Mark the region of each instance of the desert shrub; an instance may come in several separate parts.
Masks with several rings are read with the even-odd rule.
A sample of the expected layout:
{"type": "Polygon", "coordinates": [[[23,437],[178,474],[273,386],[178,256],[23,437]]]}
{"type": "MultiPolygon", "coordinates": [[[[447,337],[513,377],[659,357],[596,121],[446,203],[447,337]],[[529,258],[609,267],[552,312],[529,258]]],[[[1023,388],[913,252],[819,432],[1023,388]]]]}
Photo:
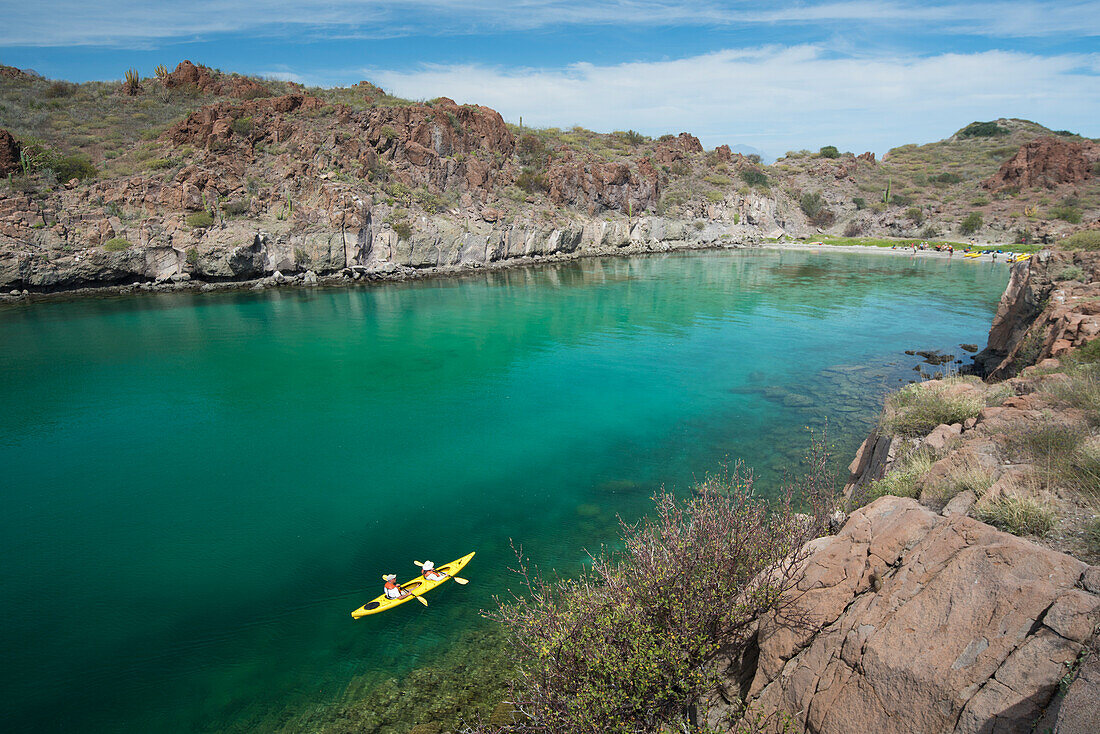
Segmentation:
{"type": "Polygon", "coordinates": [[[397,132],[393,127],[388,125],[384,125],[380,131],[380,137],[385,140],[391,140],[397,136],[397,132]]]}
{"type": "Polygon", "coordinates": [[[632,146],[636,146],[646,141],[646,136],[634,130],[629,130],[619,133],[628,144],[632,146]]]}
{"type": "Polygon", "coordinates": [[[1033,239],[1033,233],[1028,227],[1016,229],[1013,235],[1013,239],[1014,243],[1019,244],[1028,245],[1032,243],[1033,239]]]}
{"type": "Polygon", "coordinates": [[[721,202],[725,199],[725,195],[722,192],[714,190],[707,190],[704,194],[705,198],[709,201],[713,203],[717,203],[721,202]]]}
{"type": "Polygon", "coordinates": [[[223,206],[223,210],[227,216],[240,216],[249,212],[250,208],[250,203],[246,200],[232,200],[227,202],[223,206]]]}
{"type": "Polygon", "coordinates": [[[715,174],[709,174],[703,178],[704,181],[716,186],[728,186],[731,182],[729,178],[727,177],[715,174]]]}
{"type": "Polygon", "coordinates": [[[978,519],[1019,536],[1030,535],[1042,536],[1054,527],[1055,511],[1050,505],[1029,497],[1020,497],[1008,495],[1003,495],[997,498],[981,504],[976,511],[978,519]]]}
{"type": "Polygon", "coordinates": [[[938,425],[959,423],[976,416],[986,406],[982,397],[972,392],[948,394],[952,387],[960,382],[963,378],[950,378],[933,382],[909,384],[890,396],[881,420],[881,428],[889,434],[910,437],[923,437],[938,425]]]}
{"type": "Polygon", "coordinates": [[[522,166],[531,168],[540,169],[546,166],[550,152],[545,143],[538,136],[531,134],[525,134],[520,137],[516,145],[516,154],[522,166]]]}
{"type": "Polygon", "coordinates": [[[104,250],[113,252],[122,251],[130,248],[132,243],[127,239],[120,237],[115,237],[104,242],[102,246],[104,250]]]}
{"type": "Polygon", "coordinates": [[[953,184],[960,183],[962,179],[959,175],[950,172],[946,172],[930,177],[929,181],[933,183],[944,184],[953,184]]]}
{"type": "Polygon", "coordinates": [[[851,200],[855,206],[857,210],[861,210],[867,207],[866,200],[862,197],[855,197],[851,200]]]}
{"type": "Polygon", "coordinates": [[[212,215],[206,211],[202,211],[191,214],[186,217],[186,221],[189,226],[196,229],[206,228],[212,226],[214,220],[212,215]]]}
{"type": "Polygon", "coordinates": [[[840,152],[836,146],[828,145],[820,148],[819,155],[824,158],[834,159],[839,158],[840,152]]]}
{"type": "Polygon", "coordinates": [[[58,181],[66,182],[73,179],[84,179],[96,177],[97,171],[89,156],[82,154],[73,154],[55,158],[49,164],[49,169],[53,171],[57,177],[58,181]]]}
{"type": "Polygon", "coordinates": [[[1009,134],[1009,130],[998,125],[994,122],[973,122],[958,132],[958,137],[963,139],[970,138],[993,137],[1009,134]]]}
{"type": "Polygon", "coordinates": [[[1100,555],[1100,516],[1094,516],[1085,522],[1083,533],[1086,545],[1091,553],[1100,555]]]}
{"type": "Polygon", "coordinates": [[[546,193],[549,189],[549,185],[545,176],[531,168],[524,168],[516,178],[515,185],[520,189],[529,194],[540,193],[546,193]]]}
{"type": "Polygon", "coordinates": [[[191,268],[195,268],[198,264],[199,260],[199,252],[196,247],[187,248],[186,255],[186,262],[191,268]]]}
{"type": "Polygon", "coordinates": [[[740,171],[740,176],[747,185],[757,187],[766,187],[768,184],[768,178],[764,172],[754,168],[748,168],[740,171]]]}
{"type": "Polygon", "coordinates": [[[827,208],[825,200],[819,192],[807,192],[802,194],[799,201],[801,210],[806,214],[811,224],[821,227],[830,225],[835,218],[835,216],[832,211],[827,208]]]}
{"type": "Polygon", "coordinates": [[[302,247],[294,247],[294,259],[297,266],[302,267],[310,265],[312,261],[310,254],[302,247]]]}
{"type": "Polygon", "coordinates": [[[168,68],[163,64],[157,64],[154,69],[154,73],[157,79],[162,82],[166,81],[169,74],[168,68]]]}
{"type": "Polygon", "coordinates": [[[685,176],[691,173],[691,169],[690,165],[682,161],[677,161],[672,163],[669,169],[670,174],[674,176],[685,176]]]}
{"type": "Polygon", "coordinates": [[[846,237],[855,237],[861,235],[863,232],[863,227],[860,221],[853,219],[845,224],[844,235],[846,237]]]}
{"type": "Polygon", "coordinates": [[[1068,250],[1095,250],[1100,249],[1100,230],[1086,230],[1072,234],[1061,241],[1061,247],[1068,250]]]}
{"type": "Polygon", "coordinates": [[[961,234],[968,235],[975,233],[982,227],[984,221],[981,215],[977,212],[973,212],[963,219],[959,226],[959,231],[961,234]]]}
{"type": "Polygon", "coordinates": [[[1084,281],[1085,275],[1084,271],[1080,267],[1073,265],[1064,267],[1055,274],[1054,279],[1058,281],[1074,280],[1079,281],[1084,281]]]}
{"type": "Polygon", "coordinates": [[[923,239],[933,239],[939,237],[939,231],[936,226],[930,224],[921,231],[919,236],[923,239]]]}
{"type": "Polygon", "coordinates": [[[806,541],[820,534],[832,494],[831,474],[821,456],[811,458],[811,474],[769,505],[753,489],[752,477],[737,468],[697,483],[689,500],[662,492],[655,497],[655,511],[636,525],[623,524],[619,553],[604,551],[593,557],[589,570],[574,579],[548,583],[521,558],[517,566],[523,591],[493,614],[509,632],[518,669],[508,697],[528,718],[511,731],[550,732],[565,734],[659,732],[683,720],[687,707],[701,702],[717,681],[719,654],[736,658],[751,642],[759,617],[783,609],[791,597],[784,594],[799,582],[806,541]],[[794,510],[795,497],[808,497],[812,515],[800,517],[794,510]]]}
{"type": "Polygon", "coordinates": [[[1073,206],[1060,206],[1050,209],[1047,213],[1048,218],[1062,220],[1072,224],[1080,223],[1082,219],[1082,214],[1081,210],[1073,206]]]}
{"type": "Polygon", "coordinates": [[[915,225],[920,225],[924,220],[924,212],[918,207],[911,207],[906,212],[905,216],[915,225]]]}
{"type": "Polygon", "coordinates": [[[391,226],[399,239],[407,240],[411,237],[412,231],[410,223],[404,219],[396,219],[390,222],[391,226]]]}
{"type": "Polygon", "coordinates": [[[171,159],[165,158],[153,158],[146,161],[145,166],[148,170],[162,170],[170,168],[175,164],[171,159]]]}
{"type": "Polygon", "coordinates": [[[62,81],[54,81],[45,89],[44,96],[47,98],[62,98],[71,96],[78,87],[74,84],[62,81]]]}
{"type": "Polygon", "coordinates": [[[904,207],[910,205],[912,201],[911,197],[901,194],[892,194],[888,203],[895,206],[904,207]]]}
{"type": "Polygon", "coordinates": [[[248,137],[252,134],[254,127],[253,117],[249,116],[234,119],[230,125],[231,129],[234,133],[243,137],[248,137]]]}

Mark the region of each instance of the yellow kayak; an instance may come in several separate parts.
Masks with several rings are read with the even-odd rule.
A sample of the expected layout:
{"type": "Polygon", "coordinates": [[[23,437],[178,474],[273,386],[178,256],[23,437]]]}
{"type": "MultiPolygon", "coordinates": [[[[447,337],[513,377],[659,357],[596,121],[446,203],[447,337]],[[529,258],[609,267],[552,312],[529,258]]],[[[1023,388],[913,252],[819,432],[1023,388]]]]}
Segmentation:
{"type": "Polygon", "coordinates": [[[447,574],[445,578],[434,581],[427,580],[419,576],[401,585],[402,588],[411,592],[409,595],[396,599],[387,598],[384,594],[377,597],[351,613],[353,619],[385,611],[411,600],[416,596],[420,596],[447,581],[459,572],[474,556],[476,552],[472,552],[467,555],[449,563],[436,566],[435,570],[447,574]]]}
{"type": "Polygon", "coordinates": [[[980,257],[980,256],[985,253],[979,252],[973,252],[969,253],[965,253],[964,257],[971,258],[975,258],[980,257]]]}

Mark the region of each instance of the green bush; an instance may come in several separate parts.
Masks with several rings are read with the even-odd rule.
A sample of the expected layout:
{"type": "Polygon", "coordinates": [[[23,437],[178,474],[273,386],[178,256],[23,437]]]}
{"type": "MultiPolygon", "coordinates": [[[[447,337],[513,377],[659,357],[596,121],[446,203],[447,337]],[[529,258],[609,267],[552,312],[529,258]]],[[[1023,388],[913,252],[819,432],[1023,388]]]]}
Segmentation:
{"type": "Polygon", "coordinates": [[[87,155],[79,154],[57,157],[49,164],[49,168],[56,174],[58,181],[67,182],[73,179],[86,179],[96,176],[97,171],[91,160],[87,155]]]}
{"type": "Polygon", "coordinates": [[[1072,206],[1059,206],[1049,210],[1047,214],[1048,218],[1062,220],[1072,224],[1077,224],[1081,222],[1082,218],[1082,213],[1080,209],[1072,206]]]}
{"type": "Polygon", "coordinates": [[[973,138],[1002,136],[1008,134],[1009,130],[998,125],[994,122],[974,122],[964,128],[958,132],[957,136],[962,139],[973,138]]]}
{"type": "Polygon", "coordinates": [[[704,181],[716,186],[727,186],[732,182],[727,177],[715,174],[709,174],[703,178],[704,181]]]}
{"type": "Polygon", "coordinates": [[[924,219],[924,212],[918,207],[911,207],[906,212],[906,217],[915,225],[920,225],[924,219]]]}
{"type": "Polygon", "coordinates": [[[819,192],[806,192],[801,195],[800,200],[800,208],[805,213],[811,224],[820,227],[827,226],[832,223],[835,217],[832,211],[827,208],[825,200],[819,192]]]}
{"type": "Polygon", "coordinates": [[[407,220],[401,219],[400,219],[389,222],[399,239],[408,240],[412,233],[412,229],[410,224],[407,220]]]}
{"type": "Polygon", "coordinates": [[[866,200],[862,197],[855,197],[851,200],[855,206],[857,210],[861,210],[867,207],[866,200]]]}
{"type": "Polygon", "coordinates": [[[234,119],[231,124],[231,128],[234,133],[243,137],[248,137],[252,134],[254,127],[253,118],[250,116],[234,119]]]}
{"type": "Polygon", "coordinates": [[[199,260],[199,253],[196,247],[190,247],[186,252],[186,262],[191,268],[195,268],[198,264],[199,260]]]}
{"type": "Polygon", "coordinates": [[[747,185],[757,187],[764,187],[768,186],[768,178],[765,173],[757,169],[751,168],[740,171],[740,176],[747,185]]]}
{"type": "Polygon", "coordinates": [[[1004,495],[979,506],[976,512],[978,519],[1019,536],[1030,535],[1043,536],[1053,528],[1056,519],[1054,509],[1049,505],[1028,497],[1019,497],[1004,495]]]}
{"type": "Polygon", "coordinates": [[[1053,277],[1057,281],[1064,281],[1068,280],[1073,281],[1084,281],[1085,276],[1085,272],[1079,267],[1071,265],[1063,268],[1053,277]]]}
{"type": "Polygon", "coordinates": [[[551,152],[542,139],[532,134],[525,134],[520,137],[516,144],[516,155],[523,167],[541,171],[546,165],[551,152]]]}
{"type": "Polygon", "coordinates": [[[959,394],[948,394],[948,390],[963,378],[950,378],[945,380],[907,385],[889,397],[881,421],[882,429],[889,434],[907,437],[923,437],[939,425],[959,423],[976,416],[985,406],[985,401],[977,394],[970,392],[959,394]]]}
{"type": "Polygon", "coordinates": [[[978,231],[982,226],[984,221],[981,215],[976,212],[972,212],[959,224],[959,232],[964,235],[969,235],[978,231]]]}
{"type": "Polygon", "coordinates": [[[546,193],[549,189],[549,185],[545,176],[531,168],[524,168],[516,178],[515,185],[522,190],[529,194],[540,193],[546,193]]]}
{"type": "Polygon", "coordinates": [[[186,217],[186,221],[189,226],[196,229],[206,228],[212,226],[214,221],[212,215],[206,211],[192,213],[186,217]]]}
{"type": "Polygon", "coordinates": [[[1100,230],[1086,230],[1074,233],[1062,240],[1061,247],[1068,250],[1095,250],[1100,249],[1100,230]]]}
{"type": "MultiPolygon", "coordinates": [[[[693,498],[683,500],[663,491],[655,497],[655,508],[636,525],[624,524],[618,552],[604,551],[575,578],[546,582],[520,557],[518,565],[522,589],[493,615],[510,632],[517,668],[508,699],[529,718],[520,730],[574,734],[637,734],[641,732],[696,731],[682,726],[686,704],[704,698],[717,684],[719,656],[740,660],[754,636],[756,622],[773,612],[784,597],[781,590],[793,588],[802,579],[801,548],[821,531],[821,512],[799,518],[790,500],[767,501],[752,489],[752,479],[735,469],[731,475],[709,476],[693,488],[693,498]]],[[[829,484],[818,458],[810,457],[813,477],[799,484],[799,494],[815,509],[814,493],[829,484]]]]}
{"type": "Polygon", "coordinates": [[[112,252],[122,251],[130,248],[132,243],[127,239],[120,237],[115,237],[104,242],[102,246],[104,250],[112,252]]]}
{"type": "Polygon", "coordinates": [[[935,460],[934,456],[927,451],[918,451],[897,461],[894,468],[881,479],[871,483],[868,490],[869,498],[874,499],[884,495],[890,495],[915,498],[921,494],[917,483],[931,468],[935,460]]]}
{"type": "Polygon", "coordinates": [[[954,173],[946,172],[930,177],[929,180],[934,183],[945,184],[955,184],[961,182],[961,177],[954,173]]]}
{"type": "Polygon", "coordinates": [[[828,145],[820,148],[819,155],[824,158],[834,159],[839,158],[840,152],[836,146],[828,145]]]}

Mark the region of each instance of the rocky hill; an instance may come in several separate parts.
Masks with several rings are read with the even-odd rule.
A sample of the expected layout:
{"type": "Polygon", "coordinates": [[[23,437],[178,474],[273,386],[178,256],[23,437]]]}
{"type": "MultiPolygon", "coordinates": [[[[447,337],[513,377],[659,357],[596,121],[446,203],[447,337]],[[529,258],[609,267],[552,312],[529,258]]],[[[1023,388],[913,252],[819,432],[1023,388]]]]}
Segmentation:
{"type": "Polygon", "coordinates": [[[651,139],[632,131],[601,134],[581,129],[529,129],[507,124],[493,109],[440,99],[418,102],[396,98],[366,81],[348,88],[321,89],[227,74],[185,61],[153,78],[76,85],[15,71],[0,75],[0,186],[0,289],[53,290],[102,285],[197,280],[212,284],[266,277],[399,277],[527,259],[592,253],[749,244],[780,236],[885,235],[958,238],[965,235],[987,242],[1056,237],[1100,219],[1099,146],[1077,136],[1016,119],[973,124],[937,144],[896,148],[882,159],[830,150],[790,153],[770,167],[722,146],[708,152],[688,133],[651,139]]]}

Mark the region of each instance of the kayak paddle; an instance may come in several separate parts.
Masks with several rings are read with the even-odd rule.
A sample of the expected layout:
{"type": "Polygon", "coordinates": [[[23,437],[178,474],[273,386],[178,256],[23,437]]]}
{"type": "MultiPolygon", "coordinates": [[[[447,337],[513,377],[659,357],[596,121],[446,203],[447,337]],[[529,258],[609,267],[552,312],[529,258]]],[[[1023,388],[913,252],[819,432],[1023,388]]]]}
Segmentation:
{"type": "MultiPolygon", "coordinates": [[[[451,575],[451,578],[456,581],[457,584],[465,585],[470,582],[466,579],[451,575]]],[[[414,559],[413,564],[420,567],[424,566],[422,562],[416,561],[414,559]]]]}

